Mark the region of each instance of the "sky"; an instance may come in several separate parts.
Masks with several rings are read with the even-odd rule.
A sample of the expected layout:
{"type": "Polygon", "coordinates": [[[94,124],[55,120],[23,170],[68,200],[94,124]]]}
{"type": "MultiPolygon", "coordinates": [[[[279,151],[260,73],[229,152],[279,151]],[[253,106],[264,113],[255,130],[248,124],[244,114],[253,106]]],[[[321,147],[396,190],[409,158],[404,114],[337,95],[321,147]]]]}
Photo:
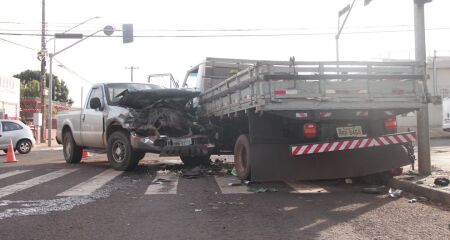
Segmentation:
{"type": "MultiPolygon", "coordinates": [[[[339,11],[353,0],[229,0],[225,1],[211,0],[145,0],[70,0],[46,0],[46,30],[49,51],[53,52],[55,41],[49,40],[53,34],[63,32],[87,20],[92,19],[69,32],[82,33],[87,36],[110,25],[117,30],[108,38],[101,32],[66,50],[55,57],[53,73],[66,82],[69,87],[69,95],[75,101],[74,106],[79,106],[82,86],[87,91],[93,82],[130,82],[130,66],[137,67],[134,71],[134,82],[146,82],[149,74],[171,72],[177,81],[182,81],[187,70],[207,57],[236,58],[274,60],[287,60],[293,55],[298,61],[332,60],[336,59],[335,40],[339,11]],[[133,43],[123,44],[120,30],[123,24],[133,24],[135,37],[133,43]]],[[[364,6],[364,0],[356,0],[354,7],[346,23],[339,41],[340,60],[377,60],[388,58],[414,59],[413,0],[373,0],[368,6],[364,6]]],[[[0,6],[0,74],[13,75],[28,69],[40,70],[40,63],[36,57],[41,45],[41,0],[22,0],[8,1],[2,0],[0,6]],[[18,36],[12,34],[26,34],[18,36]]],[[[436,49],[438,56],[450,56],[450,0],[434,0],[425,5],[427,50],[430,55],[436,49]]],[[[72,39],[57,39],[55,48],[56,52],[77,41],[72,39]]],[[[168,86],[169,82],[161,79],[152,83],[168,86]]]]}

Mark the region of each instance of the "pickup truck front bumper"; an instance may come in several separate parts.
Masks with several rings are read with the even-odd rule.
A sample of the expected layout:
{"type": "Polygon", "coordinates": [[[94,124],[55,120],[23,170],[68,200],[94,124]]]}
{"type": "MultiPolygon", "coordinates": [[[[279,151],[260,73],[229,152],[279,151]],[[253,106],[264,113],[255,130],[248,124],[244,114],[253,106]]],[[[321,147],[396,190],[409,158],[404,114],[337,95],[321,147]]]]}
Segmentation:
{"type": "Polygon", "coordinates": [[[130,141],[133,149],[145,152],[158,153],[162,156],[205,156],[209,154],[215,146],[209,143],[207,136],[197,135],[187,137],[171,138],[166,136],[162,136],[158,139],[154,139],[151,137],[146,137],[131,133],[130,136],[130,141]]]}

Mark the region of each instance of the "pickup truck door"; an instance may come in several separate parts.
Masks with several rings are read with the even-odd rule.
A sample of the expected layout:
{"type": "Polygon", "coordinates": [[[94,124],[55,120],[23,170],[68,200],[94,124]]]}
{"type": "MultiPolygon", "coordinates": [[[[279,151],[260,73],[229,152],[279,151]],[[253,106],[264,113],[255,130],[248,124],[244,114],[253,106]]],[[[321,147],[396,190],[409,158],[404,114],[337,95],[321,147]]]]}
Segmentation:
{"type": "MultiPolygon", "coordinates": [[[[95,97],[99,98],[102,102],[104,100],[102,87],[98,86],[97,87],[93,87],[90,93],[88,98],[84,109],[81,114],[81,137],[83,146],[92,147],[96,147],[103,148],[105,145],[103,141],[104,125],[104,114],[102,110],[98,109],[90,109],[90,100],[95,97]]],[[[104,106],[104,101],[101,105],[104,106]]]]}

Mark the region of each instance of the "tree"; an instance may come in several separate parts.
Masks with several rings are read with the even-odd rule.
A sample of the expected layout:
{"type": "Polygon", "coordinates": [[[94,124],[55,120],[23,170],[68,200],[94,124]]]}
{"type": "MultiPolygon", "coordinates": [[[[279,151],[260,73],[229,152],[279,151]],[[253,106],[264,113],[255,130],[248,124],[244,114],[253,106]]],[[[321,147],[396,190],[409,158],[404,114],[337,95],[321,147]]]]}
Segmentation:
{"type": "MultiPolygon", "coordinates": [[[[40,71],[26,70],[13,76],[20,79],[21,85],[21,96],[28,97],[39,97],[40,95],[39,88],[40,84],[40,77],[41,79],[40,71]]],[[[63,80],[59,80],[57,76],[53,75],[53,100],[72,104],[73,102],[72,98],[68,98],[69,92],[68,88],[66,84],[63,80]]],[[[46,74],[46,86],[48,89],[49,83],[49,76],[50,75],[46,74]]]]}

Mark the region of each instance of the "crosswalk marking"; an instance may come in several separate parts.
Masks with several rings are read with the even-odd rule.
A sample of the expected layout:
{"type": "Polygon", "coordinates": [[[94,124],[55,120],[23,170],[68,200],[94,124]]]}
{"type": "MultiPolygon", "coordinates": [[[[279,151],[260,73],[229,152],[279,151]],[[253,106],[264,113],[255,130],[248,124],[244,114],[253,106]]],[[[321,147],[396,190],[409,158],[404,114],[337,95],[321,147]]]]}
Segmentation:
{"type": "Polygon", "coordinates": [[[58,196],[86,196],[91,194],[95,191],[100,188],[108,182],[123,173],[124,172],[114,170],[112,169],[107,169],[99,174],[63,192],[57,195],[58,196]]]}
{"type": "Polygon", "coordinates": [[[16,171],[5,172],[7,173],[0,174],[0,179],[3,179],[8,177],[17,175],[23,173],[31,171],[29,170],[14,170],[16,171]]]}
{"type": "Polygon", "coordinates": [[[292,193],[328,193],[329,191],[315,184],[302,182],[284,182],[287,184],[293,189],[292,193]]]}
{"type": "Polygon", "coordinates": [[[79,169],[62,169],[57,171],[56,171],[37,177],[21,182],[1,188],[0,189],[0,198],[10,195],[15,193],[32,187],[41,184],[55,179],[71,173],[78,170],[79,169]]]}
{"type": "Polygon", "coordinates": [[[146,195],[165,194],[176,194],[177,192],[178,181],[179,177],[175,174],[173,173],[163,174],[157,173],[156,177],[148,187],[145,193],[146,195]]]}
{"type": "Polygon", "coordinates": [[[250,191],[249,192],[248,186],[244,185],[233,186],[229,186],[229,184],[234,182],[238,182],[240,181],[237,177],[233,176],[216,176],[214,177],[223,195],[224,194],[248,194],[255,193],[250,191]]]}

